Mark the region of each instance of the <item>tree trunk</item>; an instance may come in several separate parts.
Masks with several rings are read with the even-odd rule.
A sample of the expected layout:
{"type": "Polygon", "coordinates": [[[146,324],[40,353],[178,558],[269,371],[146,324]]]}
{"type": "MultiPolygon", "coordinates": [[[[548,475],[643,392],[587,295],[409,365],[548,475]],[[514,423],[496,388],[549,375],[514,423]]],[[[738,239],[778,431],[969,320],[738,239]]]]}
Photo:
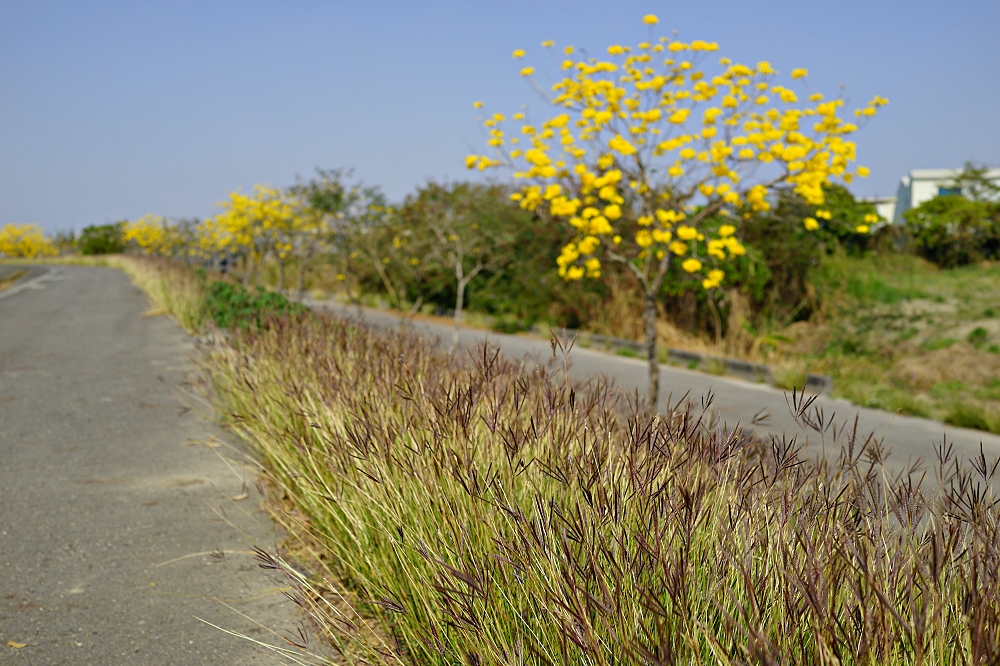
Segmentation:
{"type": "Polygon", "coordinates": [[[401,297],[393,285],[381,262],[379,260],[377,256],[373,256],[372,260],[374,268],[382,281],[390,300],[390,304],[394,309],[401,310],[401,297]]]}
{"type": "Polygon", "coordinates": [[[248,288],[250,285],[253,273],[255,267],[253,257],[254,259],[254,254],[252,250],[250,250],[247,255],[246,268],[242,283],[244,288],[248,288]]]}
{"type": "Polygon", "coordinates": [[[419,312],[423,302],[423,297],[422,293],[417,295],[418,297],[415,303],[411,306],[410,311],[410,315],[413,316],[419,312]]]}
{"type": "Polygon", "coordinates": [[[643,318],[647,347],[649,382],[648,398],[650,413],[655,413],[658,408],[659,384],[660,372],[657,349],[657,326],[656,291],[647,288],[645,295],[643,318]]]}
{"type": "Polygon", "coordinates": [[[715,341],[716,347],[721,349],[722,343],[722,325],[721,316],[711,291],[707,292],[707,304],[713,316],[713,320],[715,337],[715,341]]]}
{"type": "Polygon", "coordinates": [[[466,284],[464,280],[460,279],[458,283],[458,287],[456,299],[456,304],[454,316],[454,325],[452,337],[452,350],[457,348],[459,341],[460,324],[463,305],[464,303],[464,291],[466,284]]]}
{"type": "Polygon", "coordinates": [[[304,290],[304,277],[307,263],[311,258],[312,253],[310,249],[300,260],[296,281],[296,302],[302,302],[304,290]]]}

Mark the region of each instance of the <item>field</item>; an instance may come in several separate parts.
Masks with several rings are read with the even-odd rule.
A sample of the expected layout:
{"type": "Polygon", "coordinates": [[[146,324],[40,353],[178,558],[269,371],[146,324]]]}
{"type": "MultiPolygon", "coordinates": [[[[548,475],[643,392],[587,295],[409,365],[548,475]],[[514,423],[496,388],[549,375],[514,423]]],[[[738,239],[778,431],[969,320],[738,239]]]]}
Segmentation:
{"type": "Polygon", "coordinates": [[[775,355],[778,365],[791,374],[806,371],[833,375],[836,394],[863,406],[934,418],[965,427],[1000,432],[1000,264],[987,262],[944,271],[913,256],[899,255],[863,258],[829,257],[822,265],[816,282],[825,306],[812,321],[796,323],[781,332],[789,341],[775,355]]]}

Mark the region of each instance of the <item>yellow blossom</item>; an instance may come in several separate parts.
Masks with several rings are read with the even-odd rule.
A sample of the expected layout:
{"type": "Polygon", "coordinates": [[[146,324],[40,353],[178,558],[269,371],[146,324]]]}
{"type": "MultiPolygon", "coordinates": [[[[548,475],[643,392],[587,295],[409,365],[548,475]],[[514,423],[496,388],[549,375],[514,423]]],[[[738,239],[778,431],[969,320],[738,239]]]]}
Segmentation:
{"type": "Polygon", "coordinates": [[[632,155],[636,153],[636,149],[629,141],[625,139],[618,133],[616,136],[608,141],[608,147],[624,155],[632,155]]]}
{"type": "Polygon", "coordinates": [[[682,262],[681,266],[684,271],[691,273],[699,271],[702,267],[702,263],[700,260],[693,258],[689,258],[682,262]]]}
{"type": "Polygon", "coordinates": [[[658,243],[669,243],[672,238],[672,232],[658,229],[653,229],[651,232],[654,241],[658,243]]]}
{"type": "Polygon", "coordinates": [[[677,124],[681,124],[685,122],[690,114],[690,109],[678,109],[668,118],[669,122],[677,124]]]}
{"type": "Polygon", "coordinates": [[[697,230],[690,226],[682,225],[677,228],[676,232],[679,239],[687,241],[693,240],[697,238],[698,234],[697,230]]]}
{"type": "Polygon", "coordinates": [[[673,254],[678,256],[682,256],[687,253],[688,247],[686,243],[679,241],[674,241],[669,244],[669,249],[673,254]]]}

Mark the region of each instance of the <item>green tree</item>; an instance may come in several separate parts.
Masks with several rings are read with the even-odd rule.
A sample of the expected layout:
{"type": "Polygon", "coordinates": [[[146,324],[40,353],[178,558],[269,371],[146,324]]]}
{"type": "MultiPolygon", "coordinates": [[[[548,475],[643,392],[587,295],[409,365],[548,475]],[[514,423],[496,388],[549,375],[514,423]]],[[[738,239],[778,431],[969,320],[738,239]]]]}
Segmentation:
{"type": "Polygon", "coordinates": [[[904,213],[907,229],[913,237],[918,253],[941,267],[950,268],[1000,256],[1000,204],[989,201],[969,199],[963,196],[951,194],[936,197],[904,213]]]}
{"type": "Polygon", "coordinates": [[[480,273],[497,271],[510,261],[512,248],[513,230],[507,228],[495,207],[498,192],[505,193],[505,187],[468,183],[440,184],[431,182],[406,200],[402,212],[407,227],[413,231],[418,243],[427,249],[421,262],[431,262],[452,275],[455,296],[452,347],[458,346],[459,329],[467,287],[480,273]]]}
{"type": "Polygon", "coordinates": [[[124,250],[123,229],[126,221],[111,224],[86,226],[81,232],[77,240],[77,248],[82,255],[95,255],[120,253],[124,250]]]}
{"type": "Polygon", "coordinates": [[[302,301],[305,274],[313,258],[324,249],[330,249],[347,224],[347,217],[360,195],[360,191],[344,183],[346,177],[350,175],[342,170],[317,170],[316,176],[306,182],[299,182],[289,188],[288,194],[293,207],[292,242],[292,252],[299,262],[296,280],[296,300],[302,301]]]}
{"type": "Polygon", "coordinates": [[[963,195],[975,202],[994,201],[1000,196],[1000,179],[989,177],[990,168],[985,165],[976,165],[971,162],[966,162],[963,171],[953,179],[951,186],[960,190],[963,195]]]}

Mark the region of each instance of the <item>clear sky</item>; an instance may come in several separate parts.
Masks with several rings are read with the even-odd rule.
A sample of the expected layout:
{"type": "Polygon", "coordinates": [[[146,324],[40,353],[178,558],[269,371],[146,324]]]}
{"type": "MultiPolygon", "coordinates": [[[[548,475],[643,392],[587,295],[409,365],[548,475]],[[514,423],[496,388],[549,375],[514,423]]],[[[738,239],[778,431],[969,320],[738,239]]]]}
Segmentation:
{"type": "Polygon", "coordinates": [[[781,72],[807,66],[812,88],[834,96],[842,83],[851,102],[861,103],[879,93],[892,101],[857,137],[860,163],[871,167],[873,176],[854,185],[856,195],[894,195],[899,177],[914,168],[959,167],[967,160],[1000,165],[1000,4],[999,0],[790,2],[618,0],[453,2],[159,1],[125,2],[29,0],[0,0],[0,222],[35,222],[52,231],[153,214],[206,217],[228,191],[264,182],[283,187],[319,168],[352,167],[357,177],[380,186],[397,201],[428,179],[464,178],[463,157],[485,146],[471,101],[483,100],[489,110],[511,111],[540,101],[517,74],[520,65],[542,63],[542,39],[600,50],[613,43],[635,43],[647,35],[640,16],[655,12],[664,31],[678,30],[681,38],[719,41],[721,54],[749,64],[768,59],[781,72]],[[525,62],[510,59],[515,47],[529,50],[525,62]]]}

